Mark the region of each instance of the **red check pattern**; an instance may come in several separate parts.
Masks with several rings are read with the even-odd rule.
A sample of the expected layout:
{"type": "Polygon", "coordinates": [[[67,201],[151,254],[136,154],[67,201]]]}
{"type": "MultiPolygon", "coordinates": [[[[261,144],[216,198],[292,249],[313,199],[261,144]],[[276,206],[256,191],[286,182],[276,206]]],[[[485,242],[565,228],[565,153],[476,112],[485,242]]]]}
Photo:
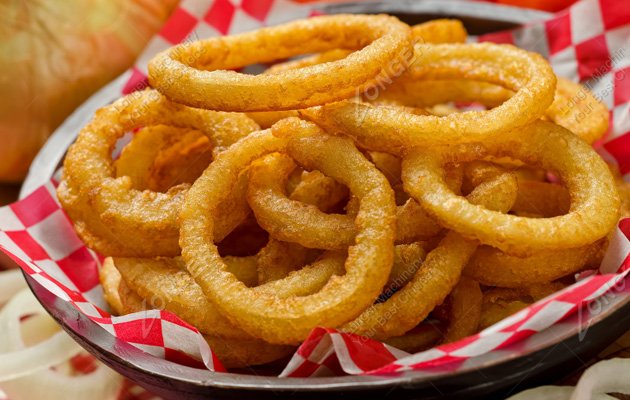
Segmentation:
{"type": "MultiPolygon", "coordinates": [[[[84,247],[75,234],[54,193],[54,183],[49,183],[17,203],[0,209],[0,248],[12,258],[34,279],[50,290],[52,294],[72,304],[110,333],[154,356],[196,367],[217,370],[223,369],[197,330],[170,313],[156,310],[119,317],[110,317],[101,298],[97,275],[100,259],[84,247]]],[[[522,343],[523,339],[575,315],[591,302],[595,301],[625,278],[630,266],[630,218],[620,221],[617,233],[598,274],[587,276],[563,291],[543,300],[481,332],[463,340],[413,355],[408,354],[376,341],[332,329],[316,328],[299,348],[280,376],[293,377],[351,374],[379,374],[440,367],[455,370],[468,359],[522,343]]],[[[514,30],[480,36],[478,40],[513,44],[542,54],[548,57],[557,74],[587,84],[611,110],[611,129],[601,151],[616,161],[624,174],[630,172],[630,79],[626,78],[630,71],[630,9],[623,2],[615,0],[583,0],[549,20],[537,22],[514,30]]],[[[303,5],[286,0],[184,0],[127,75],[129,79],[119,88],[122,94],[146,87],[146,64],[156,52],[183,41],[240,32],[320,13],[314,4],[303,5]]],[[[122,399],[147,399],[152,397],[136,386],[126,389],[122,399]]]]}
{"type": "Polygon", "coordinates": [[[533,23],[512,31],[495,33],[479,36],[478,41],[489,41],[514,44],[519,47],[538,52],[547,57],[558,75],[584,83],[611,111],[611,125],[604,148],[617,162],[623,175],[630,172],[630,163],[628,159],[630,152],[630,86],[630,79],[626,77],[630,71],[630,8],[622,2],[611,0],[582,0],[566,10],[555,15],[552,19],[533,23]]]}

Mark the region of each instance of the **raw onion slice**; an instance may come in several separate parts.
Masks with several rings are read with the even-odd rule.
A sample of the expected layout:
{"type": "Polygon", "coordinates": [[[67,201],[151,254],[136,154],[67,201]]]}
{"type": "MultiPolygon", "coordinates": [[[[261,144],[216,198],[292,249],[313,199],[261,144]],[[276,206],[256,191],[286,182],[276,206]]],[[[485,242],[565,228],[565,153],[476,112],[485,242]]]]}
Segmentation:
{"type": "MultiPolygon", "coordinates": [[[[0,341],[0,350],[5,354],[0,354],[0,381],[18,378],[61,363],[79,352],[81,348],[68,336],[62,332],[58,332],[47,339],[31,347],[26,347],[20,331],[21,319],[32,314],[45,315],[45,311],[33,296],[28,289],[24,289],[14,296],[0,312],[0,334],[3,340],[0,341]]],[[[56,324],[53,320],[48,318],[48,324],[56,324]]]]}
{"type": "Polygon", "coordinates": [[[96,400],[116,400],[122,387],[123,378],[111,369],[107,368],[104,364],[98,363],[97,369],[87,375],[68,375],[58,371],[47,370],[10,381],[0,383],[0,387],[11,400],[29,400],[36,399],[59,400],[81,400],[85,399],[96,400]]]}
{"type": "MultiPolygon", "coordinates": [[[[39,304],[28,289],[21,289],[6,305],[0,312],[0,388],[12,400],[43,398],[54,400],[59,399],[115,399],[121,389],[123,378],[112,370],[99,363],[94,371],[85,375],[74,375],[74,370],[69,364],[68,360],[81,351],[80,347],[64,332],[60,331],[58,326],[39,304]]],[[[0,278],[0,287],[4,296],[11,291],[15,292],[15,273],[1,273],[0,278]]]]}
{"type": "Polygon", "coordinates": [[[5,271],[0,271],[0,307],[8,301],[18,292],[22,289],[26,287],[26,283],[22,274],[21,270],[17,269],[12,269],[5,271]]]}
{"type": "Polygon", "coordinates": [[[599,362],[586,370],[579,381],[576,387],[564,386],[544,386],[524,391],[506,400],[611,400],[617,398],[606,394],[609,393],[630,394],[630,383],[627,378],[630,374],[630,359],[623,359],[617,358],[599,362]]]}

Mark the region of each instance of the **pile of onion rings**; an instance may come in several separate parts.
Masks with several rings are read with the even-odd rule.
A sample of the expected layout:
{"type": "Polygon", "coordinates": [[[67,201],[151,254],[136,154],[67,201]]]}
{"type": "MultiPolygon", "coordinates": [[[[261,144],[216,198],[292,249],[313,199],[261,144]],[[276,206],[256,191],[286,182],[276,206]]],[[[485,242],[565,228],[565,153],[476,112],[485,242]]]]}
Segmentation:
{"type": "Polygon", "coordinates": [[[608,166],[590,146],[608,130],[608,112],[586,88],[556,77],[543,57],[505,44],[466,44],[466,31],[458,20],[438,20],[411,27],[390,16],[341,15],[317,17],[238,35],[178,45],[157,55],[149,64],[149,78],[154,88],[132,94],[97,112],[66,156],[59,197],[85,244],[107,257],[100,274],[105,297],[115,315],[156,308],[169,310],[198,329],[228,369],[269,363],[289,355],[315,327],[323,326],[367,336],[413,352],[466,337],[572,282],[575,273],[598,267],[621,212],[620,186],[625,211],[629,202],[614,166],[608,166]],[[253,63],[277,63],[255,77],[232,71],[253,63]],[[134,135],[116,159],[112,151],[128,131],[134,135]],[[589,111],[579,125],[574,117],[585,109],[589,111]],[[284,60],[308,53],[309,57],[284,60]]]}

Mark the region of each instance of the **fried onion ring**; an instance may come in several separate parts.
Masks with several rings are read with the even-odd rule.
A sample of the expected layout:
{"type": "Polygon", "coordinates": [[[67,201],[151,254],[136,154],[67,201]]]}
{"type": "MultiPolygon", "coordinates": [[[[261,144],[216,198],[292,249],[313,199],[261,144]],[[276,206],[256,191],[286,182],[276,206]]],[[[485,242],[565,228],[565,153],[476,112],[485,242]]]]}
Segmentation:
{"type": "Polygon", "coordinates": [[[466,193],[481,182],[508,170],[516,174],[519,181],[519,189],[516,201],[510,211],[520,216],[548,218],[566,214],[570,207],[570,195],[564,186],[556,184],[534,180],[537,170],[525,167],[503,166],[484,161],[472,161],[464,166],[464,180],[462,186],[462,192],[466,193]]]}
{"type": "Polygon", "coordinates": [[[157,125],[142,128],[135,134],[131,142],[124,147],[119,157],[114,163],[116,177],[127,176],[131,179],[133,189],[143,190],[147,189],[156,192],[166,192],[172,187],[184,183],[192,184],[212,160],[212,146],[208,138],[199,131],[157,125]]]}
{"type": "MultiPolygon", "coordinates": [[[[290,158],[278,156],[253,165],[250,169],[248,192],[248,201],[260,225],[274,237],[284,241],[294,242],[309,248],[326,249],[343,249],[353,244],[356,234],[355,224],[352,217],[348,215],[323,213],[315,206],[288,198],[285,189],[288,176],[295,167],[290,158]]],[[[440,232],[442,228],[423,211],[416,201],[410,199],[396,209],[397,226],[396,239],[397,243],[408,243],[429,238],[440,232]]],[[[294,128],[296,120],[286,119],[275,125],[273,131],[289,131],[294,128]]]]}
{"type": "MultiPolygon", "coordinates": [[[[227,338],[203,334],[203,337],[224,367],[228,368],[239,368],[249,366],[266,364],[290,355],[295,349],[291,346],[273,345],[257,339],[251,338],[227,338]]],[[[127,314],[147,310],[147,300],[143,298],[129,288],[125,281],[121,281],[118,289],[119,297],[124,311],[120,314],[127,314]]]]}
{"type": "Polygon", "coordinates": [[[421,266],[426,257],[426,251],[422,244],[423,243],[413,243],[411,244],[404,244],[395,246],[394,253],[394,261],[391,273],[385,288],[386,291],[403,287],[408,281],[412,279],[416,272],[421,266]]]}
{"type": "Polygon", "coordinates": [[[482,44],[444,44],[415,46],[416,61],[404,75],[417,79],[472,79],[500,85],[517,92],[498,107],[485,111],[474,111],[448,115],[443,117],[414,115],[387,107],[375,107],[365,103],[343,101],[299,111],[300,115],[324,126],[331,133],[339,132],[351,136],[362,146],[370,150],[400,154],[403,149],[418,146],[471,142],[492,138],[534,121],[542,116],[553,100],[556,78],[548,63],[538,54],[528,52],[509,45],[482,44]]]}
{"type": "Polygon", "coordinates": [[[465,43],[467,38],[467,32],[462,22],[454,19],[437,19],[412,26],[412,36],[414,40],[423,43],[430,43],[434,44],[447,43],[465,43]]]}
{"type": "Polygon", "coordinates": [[[99,280],[103,288],[103,295],[105,300],[110,306],[114,315],[122,315],[124,308],[119,293],[119,287],[121,280],[121,276],[115,265],[111,257],[106,257],[99,272],[99,280]]]}
{"type": "Polygon", "coordinates": [[[187,195],[181,215],[182,225],[181,233],[182,253],[189,271],[208,298],[245,331],[270,343],[287,344],[300,343],[315,326],[337,326],[353,318],[374,301],[387,280],[392,266],[395,217],[394,195],[385,177],[346,139],[327,136],[315,126],[304,122],[289,134],[290,138],[275,138],[267,132],[251,135],[221,154],[195,183],[187,195]],[[321,290],[311,295],[281,299],[273,293],[265,292],[257,288],[248,288],[228,272],[213,243],[212,233],[213,220],[221,200],[231,191],[237,173],[257,158],[267,153],[281,150],[288,139],[288,153],[307,169],[316,169],[346,185],[360,200],[360,208],[355,223],[358,227],[355,244],[349,248],[343,276],[331,278],[321,290]]]}
{"type": "Polygon", "coordinates": [[[512,211],[518,215],[526,214],[533,215],[538,215],[545,218],[553,217],[563,215],[569,212],[571,199],[569,193],[564,186],[556,184],[550,183],[527,180],[519,181],[519,194],[511,212],[512,211]]]}
{"type": "Polygon", "coordinates": [[[511,254],[516,253],[524,255],[544,250],[573,248],[589,244],[605,236],[614,226],[618,220],[620,203],[614,180],[607,166],[590,146],[565,129],[549,122],[538,121],[526,127],[486,143],[424,149],[416,148],[403,162],[403,180],[406,190],[429,212],[447,227],[511,254]],[[482,158],[488,155],[509,156],[557,173],[563,181],[571,194],[572,203],[568,214],[552,218],[528,218],[494,212],[468,202],[448,189],[442,177],[442,166],[447,162],[464,162],[482,158]]]}
{"type": "MultiPolygon", "coordinates": [[[[467,33],[461,21],[450,19],[439,19],[420,24],[411,27],[411,31],[414,42],[439,44],[437,43],[464,43],[467,37],[467,33]]],[[[263,72],[266,74],[277,74],[292,70],[325,63],[340,60],[350,55],[352,51],[341,48],[338,48],[306,57],[275,64],[263,72]]]]}
{"type": "MultiPolygon", "coordinates": [[[[460,279],[462,270],[478,246],[477,242],[466,239],[456,232],[450,231],[435,249],[428,254],[424,262],[410,281],[384,302],[375,304],[368,308],[354,320],[344,325],[340,329],[380,340],[395,336],[401,336],[424,320],[437,304],[441,304],[460,279]]],[[[516,198],[517,187],[516,179],[512,174],[506,173],[480,185],[468,196],[469,201],[498,211],[507,212],[516,198]]]]}
{"type": "Polygon", "coordinates": [[[483,293],[482,306],[482,310],[479,329],[484,329],[547,296],[564,288],[566,285],[559,283],[549,283],[514,289],[497,288],[488,290],[483,293]]]}
{"type": "Polygon", "coordinates": [[[487,82],[458,79],[445,80],[423,79],[415,80],[408,76],[403,76],[378,95],[382,101],[394,101],[410,107],[428,107],[451,102],[480,103],[489,108],[497,107],[513,96],[513,92],[501,86],[492,84],[487,82]]]}
{"type": "Polygon", "coordinates": [[[412,53],[409,27],[394,17],[383,15],[336,15],[316,17],[232,36],[212,38],[176,46],[158,54],[149,62],[149,80],[151,85],[175,101],[190,106],[223,111],[272,111],[296,109],[318,105],[351,97],[360,93],[394,60],[399,60],[397,64],[404,69],[412,53]],[[284,71],[280,74],[245,75],[231,70],[255,63],[262,63],[309,53],[317,53],[338,48],[355,51],[344,59],[323,64],[284,71]],[[335,88],[331,90],[331,76],[335,81],[335,88]],[[242,51],[246,47],[257,51],[242,51]]]}
{"type": "MultiPolygon", "coordinates": [[[[514,95],[513,91],[501,86],[481,81],[467,80],[416,80],[406,76],[395,82],[379,95],[380,101],[395,101],[402,105],[410,107],[428,107],[454,101],[480,103],[489,108],[497,107],[514,95]]],[[[582,85],[560,77],[557,79],[555,96],[553,102],[545,111],[544,117],[568,129],[589,143],[593,143],[604,135],[608,128],[609,114],[605,105],[596,98],[590,90],[582,85]]]]}
{"type": "Polygon", "coordinates": [[[437,324],[423,324],[404,335],[395,337],[388,338],[384,342],[394,347],[409,353],[415,353],[426,350],[439,343],[439,341],[443,338],[442,327],[437,324]]]}
{"type": "MultiPolygon", "coordinates": [[[[112,262],[129,288],[143,298],[147,309],[165,309],[172,312],[195,327],[201,332],[205,334],[230,338],[251,338],[217,311],[213,304],[208,301],[194,281],[186,271],[182,261],[178,258],[147,259],[135,258],[115,258],[112,262]]],[[[232,270],[233,274],[239,270],[232,270]]]]}
{"type": "Polygon", "coordinates": [[[257,262],[258,280],[260,284],[278,280],[284,278],[291,272],[303,266],[316,258],[317,253],[315,250],[306,248],[297,244],[285,242],[273,238],[269,238],[269,242],[256,256],[257,262]]]}
{"type": "Polygon", "coordinates": [[[296,347],[292,346],[270,344],[257,339],[232,339],[228,338],[203,335],[209,346],[225,368],[230,369],[240,368],[266,364],[289,356],[294,353],[296,347]]]}
{"type": "Polygon", "coordinates": [[[454,342],[473,334],[478,331],[482,310],[482,292],[478,282],[463,276],[450,294],[450,320],[445,333],[444,343],[454,342]]]}
{"type": "MultiPolygon", "coordinates": [[[[116,258],[111,261],[127,286],[147,301],[147,308],[165,308],[193,325],[203,333],[214,336],[229,338],[253,338],[246,333],[228,320],[218,311],[216,306],[208,300],[186,270],[180,258],[145,259],[139,258],[116,258]]],[[[273,294],[281,298],[311,294],[321,289],[332,275],[343,273],[343,259],[340,255],[331,253],[312,264],[282,279],[256,287],[259,291],[273,294]]],[[[255,282],[244,280],[252,276],[251,271],[256,271],[256,265],[233,263],[231,257],[225,259],[228,271],[246,286],[253,286],[255,282]]]]}
{"type": "MultiPolygon", "coordinates": [[[[146,90],[129,95],[98,111],[93,120],[81,131],[77,140],[70,148],[65,158],[63,179],[58,189],[58,197],[74,223],[78,234],[89,246],[100,253],[115,256],[133,256],[152,257],[158,255],[172,256],[180,253],[178,242],[179,233],[178,214],[187,185],[178,185],[165,193],[135,190],[129,177],[116,178],[111,154],[118,139],[127,132],[142,126],[163,125],[200,130],[210,138],[223,135],[227,131],[239,135],[257,129],[257,125],[244,115],[198,110],[172,103],[154,90],[146,90]]],[[[249,212],[244,196],[234,196],[234,201],[224,204],[225,210],[221,224],[216,224],[215,237],[222,238],[244,219],[249,212]]],[[[237,187],[243,189],[247,186],[245,182],[237,187]]]]}
{"type": "Polygon", "coordinates": [[[592,144],[597,140],[602,138],[608,129],[609,123],[609,112],[606,106],[602,102],[597,99],[589,89],[582,85],[562,78],[558,78],[554,102],[550,106],[545,113],[546,118],[568,129],[588,143],[592,144]]]}
{"type": "MultiPolygon", "coordinates": [[[[467,33],[462,23],[458,20],[444,19],[439,19],[416,25],[412,27],[412,41],[423,43],[464,43],[467,37],[467,33]]],[[[263,72],[263,74],[280,74],[290,70],[298,69],[341,60],[348,56],[353,51],[341,49],[335,49],[307,57],[275,64],[263,72]]],[[[263,128],[268,128],[281,119],[298,115],[296,110],[283,111],[251,112],[247,114],[263,128]]]]}
{"type": "MultiPolygon", "coordinates": [[[[318,251],[306,248],[296,243],[283,242],[271,236],[268,243],[258,254],[258,276],[261,284],[271,281],[281,279],[294,270],[313,260],[318,251]]],[[[291,191],[290,199],[312,205],[323,211],[327,211],[345,198],[347,198],[348,192],[347,188],[334,180],[325,176],[318,171],[302,171],[300,181],[291,191]]],[[[284,157],[277,153],[264,157],[272,162],[275,157],[284,157]]]]}
{"type": "Polygon", "coordinates": [[[607,240],[602,240],[595,243],[576,248],[557,250],[545,250],[526,257],[520,257],[507,254],[488,246],[480,246],[465,269],[463,273],[485,285],[515,288],[549,282],[579,271],[589,266],[589,262],[600,252],[607,240]]]}
{"type": "Polygon", "coordinates": [[[529,306],[533,303],[531,302],[520,300],[508,300],[486,301],[485,294],[483,302],[479,328],[483,330],[529,306]]]}

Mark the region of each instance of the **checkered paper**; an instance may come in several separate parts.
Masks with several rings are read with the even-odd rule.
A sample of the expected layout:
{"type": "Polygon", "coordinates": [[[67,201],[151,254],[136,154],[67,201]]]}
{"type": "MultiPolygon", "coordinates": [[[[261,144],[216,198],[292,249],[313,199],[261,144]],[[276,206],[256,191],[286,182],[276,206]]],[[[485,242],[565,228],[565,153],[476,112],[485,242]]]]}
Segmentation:
{"type": "MultiPolygon", "coordinates": [[[[101,260],[81,243],[55,197],[55,182],[51,181],[17,203],[0,209],[0,248],[16,261],[30,276],[59,298],[69,302],[108,332],[150,354],[173,362],[216,371],[224,370],[197,330],[169,312],[155,310],[119,317],[110,316],[103,301],[97,273],[101,260]]],[[[599,273],[584,277],[572,286],[543,300],[483,331],[464,340],[412,355],[373,340],[325,328],[316,328],[298,349],[280,376],[289,377],[353,374],[387,374],[440,367],[455,371],[469,359],[503,349],[568,318],[624,281],[630,266],[630,218],[621,222],[599,273]]],[[[586,83],[611,110],[611,129],[600,150],[605,156],[617,163],[624,174],[630,173],[630,78],[624,78],[630,71],[630,9],[618,0],[584,0],[549,20],[539,22],[511,31],[481,36],[476,40],[511,43],[546,55],[559,75],[586,83]]],[[[182,41],[240,32],[316,14],[313,4],[304,5],[284,0],[184,0],[120,85],[120,93],[124,94],[146,87],[146,63],[157,52],[182,41]]]]}

